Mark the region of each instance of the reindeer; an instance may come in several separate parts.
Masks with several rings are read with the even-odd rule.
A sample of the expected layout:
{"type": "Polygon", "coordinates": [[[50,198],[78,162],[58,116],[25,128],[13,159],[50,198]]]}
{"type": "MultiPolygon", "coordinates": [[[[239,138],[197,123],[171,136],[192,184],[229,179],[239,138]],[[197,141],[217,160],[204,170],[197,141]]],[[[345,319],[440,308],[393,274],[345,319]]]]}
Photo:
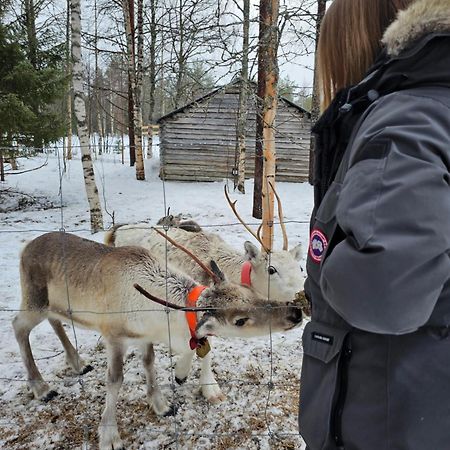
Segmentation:
{"type": "Polygon", "coordinates": [[[198,232],[202,231],[202,230],[199,224],[193,220],[185,218],[181,214],[175,215],[169,214],[161,218],[156,224],[163,227],[172,228],[180,228],[186,231],[194,232],[198,232]]]}
{"type": "MultiPolygon", "coordinates": [[[[227,200],[238,219],[263,247],[262,251],[249,241],[244,242],[244,254],[229,246],[219,235],[202,230],[200,226],[191,220],[183,221],[180,215],[176,216],[169,215],[159,220],[157,224],[164,225],[168,235],[176,241],[188,248],[205,263],[211,260],[215,260],[230,281],[250,285],[260,294],[266,298],[271,298],[283,301],[289,301],[294,299],[297,293],[303,290],[304,278],[299,262],[302,257],[302,249],[300,244],[289,250],[287,234],[283,221],[281,202],[277,194],[280,223],[283,234],[283,250],[271,252],[264,248],[258,233],[254,233],[245,223],[238,214],[235,206],[236,202],[232,203],[225,189],[227,200]]],[[[188,273],[195,279],[203,283],[207,283],[206,274],[193,261],[189,256],[175,247],[167,246],[165,239],[158,230],[145,223],[121,225],[113,227],[105,236],[105,244],[115,246],[138,245],[147,249],[153,254],[163,260],[167,259],[172,266],[188,273]]]]}
{"type": "MultiPolygon", "coordinates": [[[[36,399],[48,400],[56,395],[42,377],[35,363],[29,341],[29,335],[33,328],[47,318],[64,347],[67,363],[76,373],[84,373],[85,365],[65,334],[62,321],[100,332],[104,339],[107,351],[107,387],[106,404],[98,429],[101,450],[122,449],[123,445],[117,426],[116,415],[116,404],[123,377],[123,359],[128,345],[133,342],[142,346],[147,385],[147,398],[156,414],[162,416],[174,414],[174,408],[168,402],[156,382],[153,343],[164,343],[170,345],[172,351],[180,356],[175,368],[176,379],[180,382],[185,380],[190,369],[194,351],[207,353],[207,335],[244,337],[255,336],[277,331],[286,331],[300,324],[302,319],[301,310],[293,304],[281,304],[264,300],[249,288],[228,282],[216,264],[211,262],[212,271],[203,265],[213,280],[212,286],[201,286],[188,276],[170,267],[166,268],[146,249],[139,247],[111,247],[63,232],[52,232],[34,239],[23,250],[20,262],[20,275],[22,291],[22,301],[20,311],[13,320],[13,327],[27,373],[29,386],[36,399]],[[151,304],[144,295],[159,303],[151,304]],[[191,314],[189,327],[185,314],[191,314]],[[167,294],[171,301],[160,300],[167,294]]],[[[223,396],[212,372],[209,353],[202,359],[202,371],[200,379],[203,395],[210,401],[220,400],[223,396]]]]}

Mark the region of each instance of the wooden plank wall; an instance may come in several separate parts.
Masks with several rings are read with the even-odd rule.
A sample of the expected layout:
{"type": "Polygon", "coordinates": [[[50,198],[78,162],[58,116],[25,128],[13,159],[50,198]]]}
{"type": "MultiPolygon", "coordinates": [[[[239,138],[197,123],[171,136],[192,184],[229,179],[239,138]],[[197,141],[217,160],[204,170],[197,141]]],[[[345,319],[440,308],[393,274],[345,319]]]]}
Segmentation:
{"type": "MultiPolygon", "coordinates": [[[[163,119],[160,123],[161,176],[168,180],[191,181],[215,181],[232,177],[232,170],[234,166],[236,139],[236,121],[238,105],[238,86],[233,85],[176,114],[163,119]]],[[[296,108],[281,100],[279,104],[276,125],[277,181],[303,182],[308,180],[310,129],[310,119],[296,108]]],[[[256,97],[252,95],[249,100],[248,109],[246,177],[253,177],[254,168],[256,97]]]]}

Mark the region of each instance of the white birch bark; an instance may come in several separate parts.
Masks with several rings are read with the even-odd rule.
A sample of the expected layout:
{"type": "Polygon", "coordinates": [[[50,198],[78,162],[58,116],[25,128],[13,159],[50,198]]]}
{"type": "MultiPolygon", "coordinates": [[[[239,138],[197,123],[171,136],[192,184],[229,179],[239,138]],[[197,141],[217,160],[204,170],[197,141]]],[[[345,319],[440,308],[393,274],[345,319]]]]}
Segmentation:
{"type": "Polygon", "coordinates": [[[278,0],[261,0],[260,7],[260,24],[265,27],[264,38],[259,51],[263,53],[261,60],[264,66],[260,74],[265,74],[261,83],[264,83],[263,108],[263,152],[264,160],[262,186],[262,241],[263,247],[272,251],[273,244],[274,198],[274,194],[273,189],[269,186],[275,187],[276,152],[275,141],[275,121],[277,109],[278,91],[277,87],[278,83],[278,70],[277,53],[278,39],[277,28],[279,5],[278,0]]]}
{"type": "Polygon", "coordinates": [[[138,10],[137,19],[138,23],[137,30],[137,60],[136,71],[135,90],[134,94],[135,98],[135,131],[136,153],[136,178],[139,180],[145,180],[144,154],[143,149],[142,129],[143,123],[141,91],[142,93],[143,67],[143,0],[138,0],[138,10]]]}
{"type": "Polygon", "coordinates": [[[238,173],[237,180],[237,189],[245,195],[246,148],[247,107],[248,95],[248,64],[249,44],[250,0],[244,0],[243,11],[243,39],[242,56],[241,79],[239,94],[239,105],[237,127],[237,146],[236,150],[237,158],[237,169],[238,173]]]}
{"type": "Polygon", "coordinates": [[[87,197],[90,211],[91,231],[94,233],[103,229],[103,224],[102,213],[97,186],[96,185],[94,172],[90,148],[88,131],[86,121],[86,108],[83,93],[83,71],[81,55],[81,15],[80,0],[70,0],[71,13],[72,57],[72,80],[74,96],[74,111],[77,122],[78,134],[81,150],[83,172],[87,197]]]}
{"type": "Polygon", "coordinates": [[[135,152],[136,180],[145,180],[145,173],[142,146],[142,114],[140,96],[140,75],[139,70],[143,71],[141,66],[136,73],[136,62],[132,27],[129,1],[135,1],[133,0],[123,0],[122,4],[123,6],[124,17],[127,39],[127,47],[128,71],[131,83],[131,91],[130,93],[133,97],[134,108],[133,115],[135,142],[135,152]]]}

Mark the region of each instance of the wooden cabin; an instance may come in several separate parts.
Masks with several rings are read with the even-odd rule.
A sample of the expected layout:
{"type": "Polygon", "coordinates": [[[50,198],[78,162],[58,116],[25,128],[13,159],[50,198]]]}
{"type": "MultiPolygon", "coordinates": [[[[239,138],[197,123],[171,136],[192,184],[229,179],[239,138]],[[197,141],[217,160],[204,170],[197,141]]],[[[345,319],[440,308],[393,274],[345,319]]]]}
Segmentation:
{"type": "MultiPolygon", "coordinates": [[[[187,105],[171,112],[157,120],[160,127],[160,177],[166,180],[191,181],[215,181],[233,177],[235,172],[236,130],[240,80],[215,90],[187,105]]],[[[285,98],[279,97],[276,123],[276,152],[277,156],[276,173],[276,181],[302,182],[308,180],[311,120],[309,112],[285,98]]],[[[246,178],[253,178],[254,170],[255,137],[256,121],[256,84],[252,82],[248,103],[248,114],[246,136],[246,178]]]]}

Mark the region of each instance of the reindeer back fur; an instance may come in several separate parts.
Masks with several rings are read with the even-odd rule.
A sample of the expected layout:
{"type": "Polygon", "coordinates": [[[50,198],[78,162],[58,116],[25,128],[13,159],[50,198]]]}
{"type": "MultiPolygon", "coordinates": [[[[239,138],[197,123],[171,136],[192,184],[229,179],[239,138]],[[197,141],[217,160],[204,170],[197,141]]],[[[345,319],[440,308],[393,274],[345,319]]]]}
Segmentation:
{"type": "MultiPolygon", "coordinates": [[[[110,247],[66,233],[49,233],[37,238],[28,244],[22,253],[20,266],[22,290],[22,309],[48,310],[48,316],[67,321],[72,319],[79,326],[97,330],[105,336],[111,336],[137,338],[150,338],[154,335],[161,336],[161,331],[155,329],[152,334],[152,327],[164,318],[163,307],[150,303],[134,289],[133,284],[137,282],[157,295],[164,297],[166,290],[166,279],[171,301],[184,305],[186,293],[195,285],[194,281],[181,273],[167,272],[161,268],[161,263],[142,247],[110,247]],[[143,314],[138,311],[161,309],[161,314],[143,314]],[[73,315],[69,316],[68,308],[72,310],[73,315]]],[[[185,329],[183,313],[172,312],[173,316],[179,316],[185,329]]]]}
{"type": "MultiPolygon", "coordinates": [[[[301,258],[301,247],[297,246],[292,251],[278,251],[271,254],[270,258],[250,243],[245,244],[245,255],[227,244],[219,235],[203,231],[197,232],[190,232],[177,228],[170,228],[167,232],[170,237],[190,250],[206,264],[214,259],[225,274],[228,280],[240,284],[241,278],[241,269],[244,262],[250,260],[253,268],[251,276],[254,289],[261,295],[282,301],[289,301],[294,299],[296,293],[303,289],[304,278],[298,262],[301,258]],[[271,276],[268,271],[269,265],[276,269],[275,273],[271,276]],[[269,276],[270,278],[270,293],[269,290],[269,276]]],[[[109,232],[105,240],[106,244],[112,242],[117,246],[128,245],[141,245],[162,260],[173,266],[187,273],[196,280],[203,283],[207,282],[206,275],[191,258],[182,251],[168,243],[165,239],[153,230],[151,226],[142,223],[116,227],[109,232]]]]}

